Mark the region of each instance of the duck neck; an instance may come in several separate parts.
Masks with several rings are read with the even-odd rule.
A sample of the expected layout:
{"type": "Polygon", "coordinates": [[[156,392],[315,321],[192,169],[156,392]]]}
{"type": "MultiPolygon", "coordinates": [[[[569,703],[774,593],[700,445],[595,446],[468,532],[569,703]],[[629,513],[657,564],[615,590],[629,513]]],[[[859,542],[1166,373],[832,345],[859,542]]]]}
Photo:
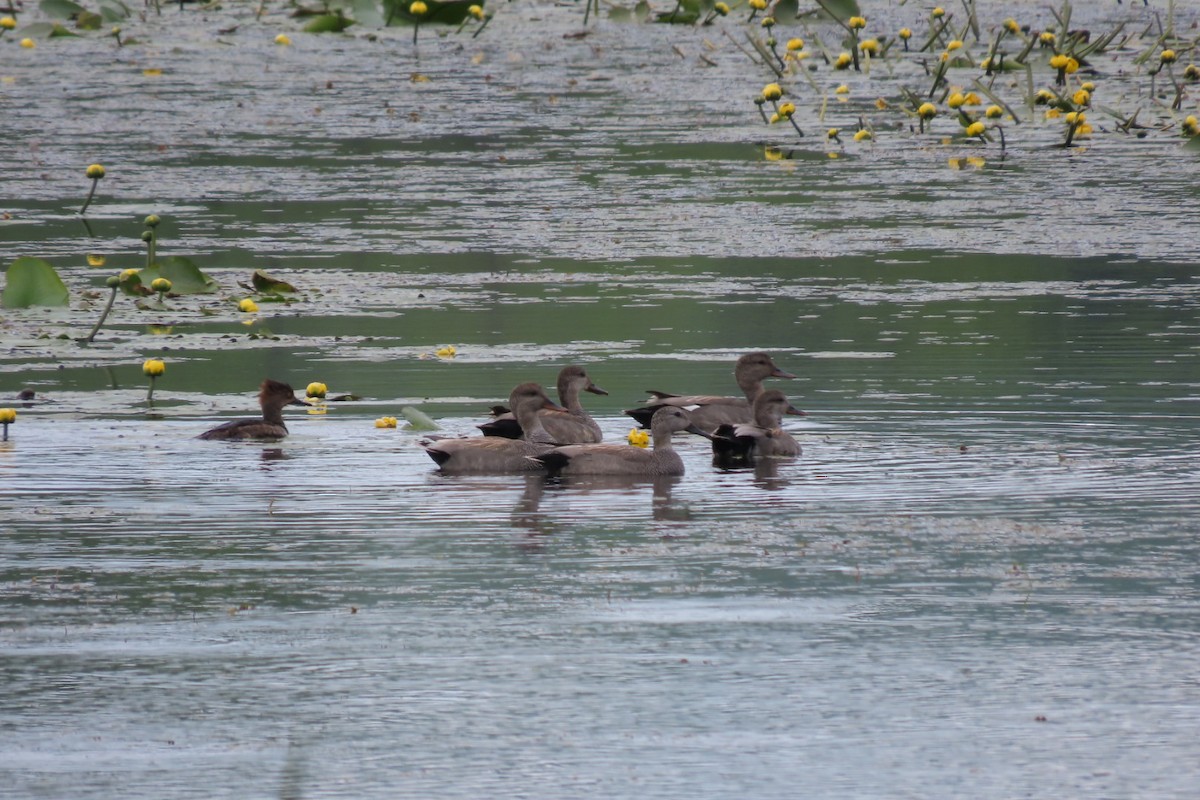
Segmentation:
{"type": "Polygon", "coordinates": [[[553,438],[544,427],[537,408],[521,408],[517,414],[519,423],[523,431],[524,440],[535,443],[554,443],[553,438]]]}
{"type": "Polygon", "coordinates": [[[748,377],[739,377],[737,381],[739,386],[743,391],[748,402],[752,404],[764,390],[762,380],[758,378],[748,377]]]}
{"type": "Polygon", "coordinates": [[[669,451],[673,449],[673,432],[666,424],[660,424],[652,427],[651,433],[652,437],[653,447],[656,452],[661,451],[669,451]]]}
{"type": "Polygon", "coordinates": [[[282,406],[272,403],[263,406],[262,411],[264,421],[282,427],[286,428],[282,412],[282,406]]]}
{"type": "Polygon", "coordinates": [[[559,383],[557,390],[560,402],[569,412],[575,415],[583,415],[583,409],[579,399],[580,391],[579,387],[571,381],[564,381],[559,383]]]}

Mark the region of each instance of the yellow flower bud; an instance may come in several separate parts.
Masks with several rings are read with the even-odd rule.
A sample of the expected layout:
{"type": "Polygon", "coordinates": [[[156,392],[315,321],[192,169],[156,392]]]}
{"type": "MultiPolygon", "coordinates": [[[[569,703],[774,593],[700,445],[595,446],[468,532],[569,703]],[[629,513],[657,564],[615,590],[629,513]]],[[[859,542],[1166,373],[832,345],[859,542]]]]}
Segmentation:
{"type": "Polygon", "coordinates": [[[409,6],[408,10],[411,15],[416,16],[424,16],[428,11],[428,7],[426,3],[421,0],[414,0],[409,6]]]}
{"type": "Polygon", "coordinates": [[[728,4],[724,2],[717,2],[714,6],[714,11],[721,16],[726,16],[730,11],[728,4]]]}
{"type": "Polygon", "coordinates": [[[1055,100],[1057,96],[1052,92],[1045,89],[1040,89],[1035,96],[1035,105],[1046,105],[1055,100]]]}
{"type": "Polygon", "coordinates": [[[239,302],[238,307],[239,311],[247,313],[256,313],[259,309],[254,300],[250,298],[244,298],[239,302]]]}
{"type": "Polygon", "coordinates": [[[902,40],[907,40],[911,38],[912,34],[912,30],[906,27],[902,28],[898,31],[898,37],[902,40]]]}
{"type": "Polygon", "coordinates": [[[1189,136],[1197,136],[1200,132],[1200,122],[1195,115],[1190,115],[1185,118],[1182,127],[1182,129],[1185,134],[1189,136]]]}
{"type": "Polygon", "coordinates": [[[377,419],[375,422],[375,427],[380,429],[391,428],[396,428],[398,422],[396,417],[386,416],[377,419]]]}
{"type": "Polygon", "coordinates": [[[172,287],[172,282],[168,279],[160,277],[155,279],[151,282],[150,287],[153,291],[160,293],[166,293],[170,291],[172,287]]]}
{"type": "Polygon", "coordinates": [[[15,409],[11,408],[2,408],[0,411],[0,423],[5,425],[13,423],[15,420],[17,415],[15,409]]]}
{"type": "Polygon", "coordinates": [[[477,20],[482,20],[484,16],[484,10],[482,6],[477,4],[473,4],[468,7],[468,14],[473,18],[477,20]]]}
{"type": "Polygon", "coordinates": [[[839,54],[834,63],[834,68],[838,70],[846,70],[853,62],[853,58],[851,54],[843,52],[844,53],[839,54]]]}
{"type": "Polygon", "coordinates": [[[974,92],[967,92],[964,97],[964,105],[969,106],[977,106],[981,104],[981,98],[974,92]]]}
{"type": "Polygon", "coordinates": [[[312,398],[324,398],[327,393],[327,387],[324,383],[318,382],[312,382],[306,386],[306,396],[312,398]]]}
{"type": "Polygon", "coordinates": [[[749,0],[750,7],[756,11],[764,10],[767,6],[767,0],[749,0]]]}
{"type": "Polygon", "coordinates": [[[1164,49],[1159,56],[1162,63],[1167,64],[1174,63],[1177,58],[1176,52],[1172,49],[1164,49]]]}
{"type": "Polygon", "coordinates": [[[1003,116],[1003,109],[998,105],[990,105],[985,112],[985,117],[993,119],[1003,116]]]}
{"type": "Polygon", "coordinates": [[[762,91],[762,94],[765,99],[769,101],[775,101],[781,99],[783,92],[781,86],[777,83],[770,83],[765,86],[762,91]]]}
{"type": "Polygon", "coordinates": [[[946,47],[947,52],[952,52],[959,49],[963,48],[963,42],[960,40],[951,40],[946,47]]]}
{"type": "Polygon", "coordinates": [[[119,278],[120,282],[127,282],[138,276],[139,270],[131,268],[120,271],[119,278]]]}
{"type": "Polygon", "coordinates": [[[36,42],[31,38],[27,37],[20,40],[19,45],[23,48],[31,49],[36,47],[36,42]]]}
{"type": "Polygon", "coordinates": [[[786,119],[792,117],[796,110],[796,106],[790,102],[784,102],[779,107],[778,112],[779,116],[786,119]]]}
{"type": "Polygon", "coordinates": [[[946,101],[947,106],[952,109],[957,109],[964,105],[965,101],[965,97],[960,91],[950,94],[946,101]]]}
{"type": "Polygon", "coordinates": [[[847,84],[842,84],[835,88],[835,93],[840,95],[849,94],[850,90],[847,84]]]}
{"type": "Polygon", "coordinates": [[[936,106],[930,102],[926,102],[919,106],[917,113],[920,118],[927,120],[931,119],[936,116],[937,112],[936,106]]]}
{"type": "Polygon", "coordinates": [[[1074,93],[1073,98],[1072,96],[1073,101],[1076,105],[1085,106],[1090,103],[1090,94],[1087,90],[1081,89],[1074,93]]]}
{"type": "Polygon", "coordinates": [[[149,377],[155,378],[164,374],[165,370],[165,362],[161,359],[153,358],[146,360],[143,364],[143,374],[149,377]]]}
{"type": "Polygon", "coordinates": [[[279,33],[274,39],[274,43],[278,45],[285,46],[291,45],[292,41],[289,36],[283,33],[279,33]]]}
{"type": "Polygon", "coordinates": [[[90,164],[86,170],[86,177],[95,180],[103,179],[106,174],[105,168],[100,164],[90,164]]]}
{"type": "Polygon", "coordinates": [[[648,447],[650,440],[648,432],[644,430],[632,428],[626,438],[630,445],[644,448],[648,447]]]}
{"type": "Polygon", "coordinates": [[[870,131],[866,129],[859,129],[854,135],[854,141],[859,142],[872,139],[872,135],[870,131]]]}
{"type": "Polygon", "coordinates": [[[1052,46],[1056,43],[1057,39],[1056,35],[1050,31],[1044,31],[1039,34],[1039,42],[1044,45],[1052,46]]]}
{"type": "Polygon", "coordinates": [[[15,29],[17,24],[15,19],[9,15],[4,17],[0,18],[0,29],[9,30],[15,29]]]}
{"type": "Polygon", "coordinates": [[[937,19],[943,17],[945,13],[944,9],[940,7],[935,7],[931,12],[931,18],[937,19]]]}
{"type": "Polygon", "coordinates": [[[1019,25],[1015,19],[1011,18],[1004,19],[1003,25],[1004,29],[1010,33],[1017,34],[1020,29],[1019,25]]]}
{"type": "Polygon", "coordinates": [[[1067,56],[1061,54],[1057,54],[1050,59],[1049,66],[1054,69],[1066,69],[1069,60],[1067,56]]]}
{"type": "Polygon", "coordinates": [[[854,30],[860,30],[866,26],[866,19],[861,16],[851,16],[848,22],[849,27],[854,30]]]}
{"type": "Polygon", "coordinates": [[[1200,80],[1200,67],[1198,67],[1194,64],[1189,64],[1184,71],[1184,77],[1191,81],[1195,81],[1200,80]]]}
{"type": "Polygon", "coordinates": [[[975,137],[980,136],[985,132],[986,128],[985,124],[980,121],[975,121],[966,127],[965,133],[969,137],[975,137]]]}
{"type": "Polygon", "coordinates": [[[788,40],[786,44],[786,49],[791,52],[795,52],[803,49],[805,44],[803,39],[797,37],[788,40]]]}
{"type": "Polygon", "coordinates": [[[877,39],[871,38],[861,42],[859,46],[860,50],[873,56],[877,55],[880,50],[880,45],[877,39]]]}
{"type": "Polygon", "coordinates": [[[835,128],[829,128],[826,135],[828,139],[834,139],[838,138],[841,129],[835,128]]]}

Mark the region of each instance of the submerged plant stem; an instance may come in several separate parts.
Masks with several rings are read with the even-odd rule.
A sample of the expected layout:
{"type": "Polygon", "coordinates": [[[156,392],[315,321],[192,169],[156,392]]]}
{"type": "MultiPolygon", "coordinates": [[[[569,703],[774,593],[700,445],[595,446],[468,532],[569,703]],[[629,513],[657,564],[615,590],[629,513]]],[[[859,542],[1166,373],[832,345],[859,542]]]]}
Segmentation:
{"type": "Polygon", "coordinates": [[[93,178],[92,184],[84,203],[79,212],[80,216],[84,213],[92,201],[100,178],[93,178]]]}
{"type": "Polygon", "coordinates": [[[83,341],[89,343],[93,342],[95,337],[105,321],[114,303],[119,288],[114,286],[111,290],[110,295],[100,317],[89,334],[83,341]]]}

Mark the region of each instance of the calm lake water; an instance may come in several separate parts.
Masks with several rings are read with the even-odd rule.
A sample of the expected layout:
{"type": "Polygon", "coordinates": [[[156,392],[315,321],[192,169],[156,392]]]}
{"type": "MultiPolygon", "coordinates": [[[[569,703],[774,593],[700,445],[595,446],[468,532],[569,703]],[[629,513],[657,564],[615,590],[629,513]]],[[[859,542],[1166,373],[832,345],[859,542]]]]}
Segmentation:
{"type": "MultiPolygon", "coordinates": [[[[478,40],[423,31],[417,59],[408,29],[343,37],[302,35],[285,15],[238,4],[224,11],[172,10],[123,26],[147,44],[119,49],[101,38],[43,40],[31,51],[0,38],[0,102],[9,146],[0,151],[2,257],[47,257],[72,289],[71,309],[5,311],[0,326],[0,393],[20,414],[0,452],[0,783],[14,797],[436,797],[839,798],[1194,797],[1200,781],[1194,734],[1200,725],[1200,283],[1195,274],[1196,160],[1163,125],[1141,139],[1104,129],[1086,149],[1052,148],[1062,132],[1031,125],[1011,130],[1008,153],[896,131],[830,159],[821,137],[791,138],[762,124],[750,100],[767,78],[719,29],[600,23],[581,41],[581,8],[507,4],[478,40]],[[537,476],[441,477],[419,446],[422,431],[376,429],[373,420],[415,406],[452,434],[473,435],[487,408],[524,379],[551,385],[560,365],[581,362],[610,396],[586,398],[610,441],[623,440],[646,389],[732,393],[732,361],[761,348],[799,379],[775,382],[808,416],[789,422],[805,455],[747,471],[715,471],[702,439],[678,437],[688,474],[664,482],[547,482],[537,476]],[[93,347],[76,345],[98,316],[105,276],[141,264],[141,218],[161,214],[164,251],[193,257],[223,288],[143,310],[123,296],[93,347]],[[292,437],[269,446],[195,441],[214,422],[253,411],[253,389],[265,375],[361,398],[288,413],[292,437]],[[300,293],[251,317],[234,310],[255,268],[294,282],[300,293]],[[85,226],[76,215],[93,160],[109,168],[85,226]],[[148,414],[141,360],[156,354],[168,361],[148,414]],[[766,141],[795,149],[790,160],[764,160],[766,141]],[[12,398],[26,385],[40,396],[27,407],[12,398]]],[[[815,73],[824,92],[846,80],[850,98],[820,118],[813,98],[797,115],[815,133],[873,111],[875,98],[925,74],[913,58],[868,75],[815,73]]],[[[1096,65],[1115,107],[1165,119],[1132,60],[1151,34],[1096,65]]],[[[1166,5],[1093,3],[1075,18],[1098,31],[1128,17],[1140,33],[1166,5]]],[[[873,20],[917,26],[929,10],[863,5],[873,20]]],[[[977,4],[992,24],[1015,9],[1045,22],[1036,3],[977,4]]],[[[1175,27],[1190,31],[1199,11],[1188,6],[1175,27]]]]}

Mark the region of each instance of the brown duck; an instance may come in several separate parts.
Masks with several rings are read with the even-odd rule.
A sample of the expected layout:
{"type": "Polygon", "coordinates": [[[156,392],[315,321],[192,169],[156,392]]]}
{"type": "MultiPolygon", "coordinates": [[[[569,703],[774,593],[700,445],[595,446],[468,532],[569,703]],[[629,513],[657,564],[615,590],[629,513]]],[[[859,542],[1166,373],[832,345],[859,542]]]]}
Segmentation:
{"type": "Polygon", "coordinates": [[[288,433],[282,414],[283,407],[289,405],[308,405],[303,401],[295,396],[293,388],[288,384],[266,378],[261,385],[259,393],[259,400],[262,410],[262,418],[234,420],[215,427],[196,437],[205,440],[276,440],[286,437],[288,433]]]}
{"type": "Polygon", "coordinates": [[[754,403],[754,422],[735,425],[725,424],[719,426],[712,435],[713,465],[722,468],[733,468],[753,465],[758,457],[793,457],[801,455],[801,446],[792,436],[781,428],[784,414],[805,415],[802,411],[795,408],[780,390],[771,389],[763,392],[754,403]]]}
{"type": "MultiPolygon", "coordinates": [[[[594,384],[583,367],[573,365],[562,368],[557,379],[557,389],[559,400],[565,411],[543,408],[538,413],[543,425],[553,441],[558,444],[595,443],[602,441],[602,434],[599,426],[586,411],[580,402],[580,392],[584,391],[599,395],[605,395],[609,393],[594,384]]],[[[492,421],[478,426],[485,436],[519,439],[523,437],[523,429],[513,413],[504,407],[496,407],[492,410],[497,415],[492,421]]]]}
{"type": "Polygon", "coordinates": [[[663,406],[688,407],[693,422],[702,430],[713,431],[721,424],[740,424],[753,422],[752,404],[763,391],[763,380],[767,378],[796,378],[793,374],[781,371],[766,352],[752,352],[740,357],[736,363],[734,376],[745,397],[703,395],[697,396],[674,395],[654,390],[649,390],[653,398],[646,406],[624,411],[644,427],[648,427],[653,414],[663,406]]]}
{"type": "Polygon", "coordinates": [[[708,437],[707,433],[693,423],[688,411],[674,406],[664,406],[656,411],[651,419],[652,450],[621,444],[584,444],[556,447],[527,459],[554,475],[624,475],[647,476],[682,475],[684,471],[683,461],[673,447],[672,439],[675,432],[685,431],[708,437]]]}
{"type": "Polygon", "coordinates": [[[425,442],[425,450],[443,473],[507,473],[533,471],[541,468],[534,462],[529,461],[527,457],[541,454],[553,447],[553,441],[543,425],[538,413],[543,408],[566,413],[564,409],[551,401],[541,386],[535,383],[525,383],[514,388],[509,398],[509,404],[523,430],[523,439],[511,439],[500,437],[459,438],[425,442]]]}

